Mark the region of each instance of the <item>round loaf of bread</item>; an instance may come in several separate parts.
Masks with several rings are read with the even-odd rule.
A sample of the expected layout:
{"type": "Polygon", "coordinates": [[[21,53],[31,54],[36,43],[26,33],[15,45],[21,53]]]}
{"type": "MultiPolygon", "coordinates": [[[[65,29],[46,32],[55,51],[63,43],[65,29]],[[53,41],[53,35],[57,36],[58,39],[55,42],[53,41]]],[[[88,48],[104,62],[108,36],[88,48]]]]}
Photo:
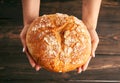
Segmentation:
{"type": "Polygon", "coordinates": [[[32,57],[35,61],[38,64],[43,68],[44,68],[50,71],[57,72],[66,72],[71,71],[85,64],[89,57],[91,53],[91,40],[90,35],[86,27],[83,22],[74,16],[70,16],[66,14],[57,13],[55,14],[44,15],[37,18],[32,22],[27,32],[26,38],[26,42],[28,49],[28,50],[32,57]]]}

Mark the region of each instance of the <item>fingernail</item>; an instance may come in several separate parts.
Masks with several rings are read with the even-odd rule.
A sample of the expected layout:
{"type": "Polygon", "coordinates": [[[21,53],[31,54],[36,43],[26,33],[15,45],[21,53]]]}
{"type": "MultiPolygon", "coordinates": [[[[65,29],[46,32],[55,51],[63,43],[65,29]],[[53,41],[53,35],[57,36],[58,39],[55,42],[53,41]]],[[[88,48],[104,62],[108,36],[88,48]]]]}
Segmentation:
{"type": "Polygon", "coordinates": [[[36,71],[39,71],[41,69],[38,67],[37,66],[36,71]]]}
{"type": "Polygon", "coordinates": [[[25,52],[25,48],[23,48],[22,52],[25,52]]]}
{"type": "Polygon", "coordinates": [[[80,67],[78,70],[79,75],[82,71],[82,69],[80,67]]]}
{"type": "Polygon", "coordinates": [[[86,71],[87,70],[87,66],[85,65],[82,69],[82,71],[86,71]]]}
{"type": "Polygon", "coordinates": [[[36,67],[36,71],[39,71],[40,69],[40,67],[36,67]]]}
{"type": "Polygon", "coordinates": [[[32,64],[33,69],[35,66],[35,64],[32,64]]]}
{"type": "Polygon", "coordinates": [[[81,70],[77,72],[79,73],[79,74],[83,71],[81,70]]]}
{"type": "Polygon", "coordinates": [[[92,53],[92,57],[95,57],[95,53],[92,53]]]}
{"type": "Polygon", "coordinates": [[[83,71],[86,71],[87,68],[83,68],[82,72],[83,71]]]}

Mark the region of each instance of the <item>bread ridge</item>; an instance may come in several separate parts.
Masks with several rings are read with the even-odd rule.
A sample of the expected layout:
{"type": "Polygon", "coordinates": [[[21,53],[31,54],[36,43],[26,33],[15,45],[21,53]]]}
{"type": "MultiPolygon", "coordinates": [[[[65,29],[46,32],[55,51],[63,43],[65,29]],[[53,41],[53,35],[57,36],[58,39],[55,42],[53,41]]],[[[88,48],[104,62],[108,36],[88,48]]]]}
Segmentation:
{"type": "MultiPolygon", "coordinates": [[[[75,17],[73,16],[69,16],[65,14],[51,14],[49,15],[44,15],[40,17],[39,17],[35,20],[33,21],[28,30],[27,37],[28,38],[30,38],[30,33],[31,31],[33,36],[33,33],[44,32],[40,38],[40,41],[41,39],[43,43],[47,46],[47,44],[43,42],[46,42],[44,41],[43,41],[45,37],[51,33],[51,35],[55,35],[53,36],[58,40],[54,40],[58,42],[57,45],[58,43],[58,48],[59,50],[57,51],[57,55],[54,56],[52,60],[51,59],[46,60],[44,60],[50,62],[49,61],[51,60],[51,62],[47,64],[48,63],[44,62],[45,61],[41,59],[46,58],[45,56],[41,55],[42,56],[44,57],[40,58],[41,57],[37,55],[37,58],[36,56],[29,47],[32,47],[29,41],[27,40],[26,40],[28,48],[29,51],[33,58],[36,62],[36,63],[40,65],[44,68],[50,71],[57,72],[67,72],[72,70],[78,67],[83,65],[88,59],[90,53],[91,47],[90,40],[90,36],[85,25],[84,24],[84,23],[75,17]],[[83,57],[85,57],[82,61],[82,58],[80,64],[76,64],[77,62],[73,64],[71,62],[67,63],[63,62],[68,60],[66,57],[65,60],[61,60],[62,51],[63,53],[66,46],[67,49],[67,47],[64,42],[65,42],[65,37],[64,39],[65,34],[67,34],[72,33],[69,31],[73,31],[74,33],[74,29],[76,29],[76,26],[78,30],[79,28],[77,27],[81,27],[79,26],[84,27],[85,34],[86,33],[87,33],[87,37],[89,41],[88,41],[90,47],[86,49],[88,50],[88,52],[86,56],[83,57]],[[39,23],[42,18],[42,17],[46,19],[44,20],[48,20],[48,22],[51,22],[46,25],[44,25],[45,22],[41,22],[43,23],[43,25],[39,25],[39,23]],[[59,22],[60,19],[61,24],[57,24],[56,21],[57,17],[59,22]],[[66,21],[62,22],[61,21],[65,20],[66,21]],[[40,26],[36,26],[36,24],[38,25],[40,26]],[[46,31],[46,32],[44,31],[45,29],[46,31]],[[60,17],[63,16],[62,18],[60,17]],[[48,33],[47,31],[48,29],[48,33]]],[[[63,54],[64,56],[62,59],[65,57],[65,54],[63,54]]],[[[73,45],[72,50],[74,46],[75,45],[73,45]]],[[[73,61],[77,60],[79,59],[76,59],[73,61]]],[[[32,40],[31,38],[30,42],[32,40]]],[[[74,34],[77,35],[76,33],[74,34]]],[[[41,53],[43,52],[42,50],[41,53]]],[[[75,31],[77,32],[77,33],[79,32],[75,31]]],[[[40,54],[40,52],[38,53],[40,54]]],[[[76,46],[76,43],[75,44],[76,46]]],[[[67,58],[67,55],[66,56],[67,58]]]]}

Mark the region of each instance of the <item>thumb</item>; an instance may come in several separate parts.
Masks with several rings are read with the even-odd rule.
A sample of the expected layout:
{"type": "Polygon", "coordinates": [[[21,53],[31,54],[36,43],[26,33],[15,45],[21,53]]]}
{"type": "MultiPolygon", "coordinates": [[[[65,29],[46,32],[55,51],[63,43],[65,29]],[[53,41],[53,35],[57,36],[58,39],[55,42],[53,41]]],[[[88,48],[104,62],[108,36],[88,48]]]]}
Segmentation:
{"type": "Polygon", "coordinates": [[[91,56],[94,57],[95,57],[95,52],[97,48],[99,41],[99,39],[97,35],[96,36],[94,39],[93,41],[92,39],[92,45],[91,56]]]}

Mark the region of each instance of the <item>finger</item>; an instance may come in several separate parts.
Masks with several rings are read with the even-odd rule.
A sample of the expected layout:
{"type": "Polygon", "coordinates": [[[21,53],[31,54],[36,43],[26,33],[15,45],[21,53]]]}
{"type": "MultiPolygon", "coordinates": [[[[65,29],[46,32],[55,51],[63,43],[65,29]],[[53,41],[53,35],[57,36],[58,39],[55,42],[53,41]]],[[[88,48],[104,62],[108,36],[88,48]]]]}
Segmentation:
{"type": "Polygon", "coordinates": [[[42,67],[36,64],[36,63],[30,55],[28,51],[27,54],[27,55],[29,62],[33,68],[35,68],[36,71],[39,71],[41,68],[42,67]]]}
{"type": "Polygon", "coordinates": [[[23,47],[23,50],[21,51],[25,52],[26,48],[26,43],[25,38],[23,32],[21,32],[20,36],[23,47]]]}
{"type": "Polygon", "coordinates": [[[92,43],[92,47],[91,56],[94,57],[95,57],[95,52],[97,48],[98,44],[98,40],[94,40],[92,43]]]}
{"type": "Polygon", "coordinates": [[[80,73],[82,72],[82,68],[80,66],[78,69],[77,67],[77,72],[80,73]]]}
{"type": "Polygon", "coordinates": [[[38,65],[35,66],[36,71],[38,71],[42,68],[38,65]]]}
{"type": "Polygon", "coordinates": [[[26,50],[25,42],[22,38],[21,40],[23,47],[22,53],[23,52],[27,51],[26,50]]]}
{"type": "Polygon", "coordinates": [[[22,52],[25,52],[25,48],[24,46],[22,52]]]}
{"type": "Polygon", "coordinates": [[[92,47],[91,56],[94,57],[95,57],[95,52],[97,48],[99,41],[99,39],[97,33],[95,31],[95,35],[93,36],[95,36],[91,43],[92,43],[92,47]]]}
{"type": "Polygon", "coordinates": [[[20,34],[20,38],[23,46],[25,49],[26,43],[26,38],[27,26],[25,26],[21,32],[20,34]]]}
{"type": "Polygon", "coordinates": [[[85,71],[87,68],[92,57],[90,56],[88,60],[82,67],[82,71],[85,71]]]}
{"type": "Polygon", "coordinates": [[[28,59],[30,64],[31,64],[32,67],[36,67],[34,66],[36,65],[34,60],[32,58],[26,50],[25,54],[26,53],[28,59]]]}
{"type": "Polygon", "coordinates": [[[39,71],[41,68],[42,67],[36,64],[36,63],[30,55],[28,51],[26,50],[25,52],[28,58],[29,62],[33,68],[35,68],[36,71],[39,71]]]}

